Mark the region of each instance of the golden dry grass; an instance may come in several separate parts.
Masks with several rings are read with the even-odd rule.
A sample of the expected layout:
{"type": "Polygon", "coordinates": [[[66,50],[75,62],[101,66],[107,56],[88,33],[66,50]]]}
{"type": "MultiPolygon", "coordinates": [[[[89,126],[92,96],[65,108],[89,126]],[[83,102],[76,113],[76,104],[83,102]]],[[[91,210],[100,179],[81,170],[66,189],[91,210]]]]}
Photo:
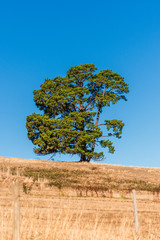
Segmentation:
{"type": "MultiPolygon", "coordinates": [[[[26,240],[32,239],[51,240],[117,240],[134,239],[134,228],[132,204],[131,200],[116,199],[88,198],[53,198],[55,199],[41,197],[40,198],[28,196],[26,197],[21,197],[21,239],[26,240]]],[[[138,212],[140,225],[139,228],[139,239],[160,239],[160,203],[156,202],[147,202],[139,199],[138,204],[138,212]]],[[[1,199],[0,216],[1,220],[0,233],[0,239],[11,240],[12,238],[12,219],[11,198],[1,199]]]]}
{"type": "MultiPolygon", "coordinates": [[[[98,190],[98,198],[96,193],[87,193],[89,197],[86,197],[86,188],[79,190],[71,188],[58,189],[54,186],[51,187],[47,185],[48,179],[39,179],[35,181],[31,191],[27,194],[24,193],[24,182],[29,185],[33,183],[33,179],[28,177],[13,175],[7,169],[14,167],[21,169],[26,167],[39,168],[48,168],[55,167],[61,169],[77,170],[87,171],[86,176],[91,179],[97,181],[97,175],[92,172],[98,170],[99,175],[98,179],[106,174],[112,173],[112,179],[128,179],[132,180],[136,177],[140,180],[146,175],[146,182],[149,181],[153,184],[158,184],[159,177],[156,182],[152,179],[152,175],[160,173],[159,169],[154,169],[136,168],[129,168],[114,166],[93,164],[63,163],[52,162],[48,164],[43,161],[25,160],[0,158],[0,168],[1,166],[0,176],[0,240],[12,240],[12,198],[10,186],[13,180],[20,182],[21,189],[20,194],[21,210],[21,240],[110,240],[135,240],[133,210],[131,193],[124,188],[119,191],[115,188],[111,197],[107,191],[98,190]],[[89,171],[93,174],[88,174],[89,171]]],[[[160,239],[160,202],[158,192],[146,191],[137,191],[137,200],[139,223],[139,233],[136,239],[143,240],[155,240],[160,239]]],[[[85,176],[82,176],[82,182],[86,183],[85,176]]]]}

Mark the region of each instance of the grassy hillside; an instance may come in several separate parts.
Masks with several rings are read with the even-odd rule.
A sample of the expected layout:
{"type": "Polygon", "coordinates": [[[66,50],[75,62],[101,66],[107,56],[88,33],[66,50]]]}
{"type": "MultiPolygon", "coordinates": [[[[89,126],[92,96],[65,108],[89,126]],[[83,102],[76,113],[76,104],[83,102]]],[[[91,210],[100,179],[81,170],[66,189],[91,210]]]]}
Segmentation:
{"type": "Polygon", "coordinates": [[[131,190],[136,189],[139,224],[138,240],[149,239],[151,240],[160,239],[159,223],[160,221],[160,200],[159,196],[160,182],[160,169],[156,168],[150,168],[128,167],[91,163],[72,163],[23,159],[0,157],[0,239],[12,240],[12,194],[11,185],[14,180],[20,182],[20,194],[21,236],[21,240],[135,240],[133,209],[131,190]]]}
{"type": "MultiPolygon", "coordinates": [[[[87,163],[71,163],[51,161],[32,160],[13,158],[8,158],[0,157],[0,168],[2,173],[10,175],[10,180],[16,178],[17,174],[20,182],[24,183],[23,185],[27,192],[27,180],[31,183],[32,181],[32,188],[38,186],[38,183],[44,182],[45,187],[54,187],[58,189],[67,191],[67,189],[78,190],[83,194],[82,191],[84,191],[86,196],[99,195],[99,194],[105,197],[105,194],[110,193],[110,196],[113,191],[120,191],[129,192],[133,189],[140,191],[159,192],[160,188],[160,169],[156,168],[128,167],[109,165],[105,164],[87,163]]],[[[31,186],[28,190],[31,191],[31,186]]]]}

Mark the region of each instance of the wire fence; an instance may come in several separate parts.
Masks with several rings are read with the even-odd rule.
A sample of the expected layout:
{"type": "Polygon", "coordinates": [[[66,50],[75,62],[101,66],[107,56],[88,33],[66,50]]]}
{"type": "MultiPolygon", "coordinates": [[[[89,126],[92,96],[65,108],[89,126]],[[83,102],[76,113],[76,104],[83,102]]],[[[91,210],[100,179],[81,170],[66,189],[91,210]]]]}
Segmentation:
{"type": "MultiPolygon", "coordinates": [[[[136,201],[136,193],[134,189],[127,197],[84,197],[67,197],[60,195],[55,196],[47,194],[42,181],[36,183],[39,190],[33,194],[32,191],[26,190],[23,183],[17,180],[20,175],[19,170],[16,169],[15,179],[10,178],[10,170],[4,171],[6,175],[3,178],[3,170],[1,176],[3,180],[3,185],[1,185],[0,206],[0,240],[73,240],[126,240],[130,239],[151,240],[156,240],[160,239],[160,201],[158,196],[153,195],[153,199],[148,200],[138,198],[136,201]]],[[[31,183],[30,181],[28,187],[31,183]]]]}

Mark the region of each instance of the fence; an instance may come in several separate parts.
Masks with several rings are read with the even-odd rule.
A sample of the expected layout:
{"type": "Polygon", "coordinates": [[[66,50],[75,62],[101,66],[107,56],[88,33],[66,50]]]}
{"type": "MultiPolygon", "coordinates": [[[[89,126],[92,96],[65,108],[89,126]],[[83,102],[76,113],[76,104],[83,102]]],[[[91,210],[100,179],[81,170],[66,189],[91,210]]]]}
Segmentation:
{"type": "MultiPolygon", "coordinates": [[[[39,192],[36,192],[36,195],[32,195],[32,191],[26,190],[22,182],[19,183],[17,178],[17,182],[11,182],[11,188],[4,197],[1,192],[1,198],[0,211],[1,215],[0,238],[2,240],[39,240],[81,240],[110,240],[114,239],[118,240],[125,239],[140,239],[153,240],[160,239],[159,233],[160,211],[160,201],[151,201],[147,203],[145,200],[138,200],[138,204],[136,204],[136,193],[133,189],[130,199],[122,196],[121,198],[96,198],[72,197],[68,198],[64,196],[49,196],[44,190],[42,182],[39,182],[39,192]],[[138,215],[137,212],[137,205],[138,207],[138,215]],[[12,217],[12,224],[10,220],[12,217]],[[10,204],[12,201],[12,207],[10,204]]],[[[10,171],[7,169],[7,177],[10,178],[10,171]]],[[[16,177],[20,175],[19,171],[15,170],[16,177]]]]}

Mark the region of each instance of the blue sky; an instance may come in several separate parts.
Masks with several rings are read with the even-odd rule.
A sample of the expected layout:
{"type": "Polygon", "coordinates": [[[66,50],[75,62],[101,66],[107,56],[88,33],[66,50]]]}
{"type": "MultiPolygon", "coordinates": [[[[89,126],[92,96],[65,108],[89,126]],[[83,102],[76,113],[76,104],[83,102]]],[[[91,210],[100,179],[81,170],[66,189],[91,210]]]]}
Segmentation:
{"type": "MultiPolygon", "coordinates": [[[[114,141],[116,149],[115,155],[109,154],[104,149],[105,157],[104,163],[132,166],[137,166],[160,167],[160,96],[159,92],[160,86],[160,1],[117,1],[119,0],[111,1],[104,0],[94,1],[44,1],[16,1],[0,1],[0,85],[1,89],[0,96],[0,156],[12,157],[29,158],[35,159],[40,157],[33,153],[33,149],[34,145],[28,140],[25,126],[26,122],[26,116],[38,111],[35,106],[33,99],[33,90],[39,89],[41,83],[43,83],[45,78],[53,78],[56,76],[65,76],[67,69],[73,66],[86,63],[94,63],[99,70],[108,68],[115,72],[121,74],[129,85],[130,91],[127,102],[121,102],[105,110],[102,119],[123,119],[125,126],[121,140],[114,141]]],[[[55,156],[55,160],[63,160],[71,161],[79,159],[65,155],[55,156]]]]}

